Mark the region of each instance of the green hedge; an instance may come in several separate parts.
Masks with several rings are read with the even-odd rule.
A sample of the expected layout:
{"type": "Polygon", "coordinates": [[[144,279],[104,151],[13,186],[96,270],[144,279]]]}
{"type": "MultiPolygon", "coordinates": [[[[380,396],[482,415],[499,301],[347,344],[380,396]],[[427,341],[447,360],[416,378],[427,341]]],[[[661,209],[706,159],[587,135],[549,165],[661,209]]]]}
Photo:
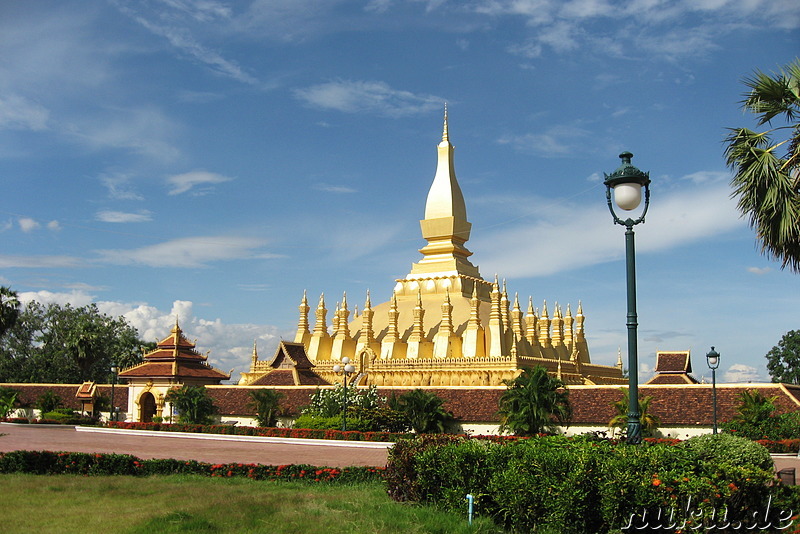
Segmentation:
{"type": "Polygon", "coordinates": [[[432,504],[451,511],[465,511],[467,493],[475,496],[477,513],[491,517],[507,529],[524,532],[550,528],[560,532],[617,532],[629,523],[641,530],[669,523],[670,516],[679,525],[686,519],[685,531],[711,531],[726,511],[728,522],[742,522],[739,531],[770,523],[774,529],[789,524],[791,511],[800,512],[800,487],[785,487],[775,478],[771,463],[766,469],[764,459],[770,455],[758,445],[740,438],[719,435],[690,440],[676,445],[653,443],[631,446],[608,441],[558,437],[541,437],[504,443],[468,439],[433,440],[423,437],[401,441],[391,450],[386,475],[389,493],[393,498],[432,504]]]}
{"type": "Polygon", "coordinates": [[[337,483],[350,483],[381,480],[385,469],[374,467],[355,467],[335,468],[296,464],[282,465],[243,464],[237,463],[213,464],[203,462],[168,459],[141,459],[131,455],[113,454],[37,451],[13,451],[0,454],[0,474],[21,473],[44,475],[71,474],[86,475],[120,475],[139,476],[189,474],[216,477],[245,477],[258,480],[271,480],[337,483]]]}

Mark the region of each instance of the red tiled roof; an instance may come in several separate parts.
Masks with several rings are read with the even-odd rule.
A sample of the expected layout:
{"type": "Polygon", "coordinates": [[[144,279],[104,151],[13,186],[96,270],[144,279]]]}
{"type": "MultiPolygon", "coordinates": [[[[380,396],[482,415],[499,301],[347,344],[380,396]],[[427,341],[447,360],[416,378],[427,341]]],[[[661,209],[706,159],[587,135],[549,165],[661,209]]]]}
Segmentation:
{"type": "Polygon", "coordinates": [[[300,369],[310,369],[314,366],[307,357],[303,343],[298,343],[281,341],[268,365],[272,367],[277,367],[282,363],[284,358],[288,358],[291,362],[293,367],[300,369]]]}
{"type": "Polygon", "coordinates": [[[656,356],[657,360],[655,369],[656,373],[692,373],[690,351],[674,352],[662,352],[658,351],[656,356]]]}
{"type": "Polygon", "coordinates": [[[144,362],[119,373],[120,378],[144,378],[148,377],[159,378],[163,377],[184,378],[203,378],[217,382],[229,379],[230,375],[204,364],[200,362],[186,361],[180,361],[176,362],[144,362]],[[173,363],[177,363],[177,369],[173,369],[173,363]]]}
{"type": "Polygon", "coordinates": [[[651,385],[682,384],[695,384],[700,383],[692,376],[685,373],[664,373],[657,375],[644,384],[651,385]]]}

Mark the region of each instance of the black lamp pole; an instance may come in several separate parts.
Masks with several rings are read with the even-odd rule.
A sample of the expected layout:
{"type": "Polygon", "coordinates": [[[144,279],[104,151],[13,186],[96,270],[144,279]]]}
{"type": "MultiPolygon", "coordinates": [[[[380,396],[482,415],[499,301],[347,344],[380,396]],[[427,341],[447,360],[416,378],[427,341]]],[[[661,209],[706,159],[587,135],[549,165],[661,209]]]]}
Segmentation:
{"type": "Polygon", "coordinates": [[[627,442],[631,444],[641,444],[642,435],[638,397],[638,357],[636,293],[635,254],[633,226],[643,222],[649,206],[650,191],[649,187],[650,181],[649,174],[638,169],[631,164],[632,153],[624,152],[619,156],[623,164],[610,175],[605,175],[607,203],[615,224],[625,225],[627,298],[628,365],[629,373],[629,408],[627,430],[627,442]],[[641,202],[642,195],[641,188],[644,187],[644,198],[645,202],[642,213],[637,219],[628,218],[624,220],[617,216],[612,203],[612,189],[614,193],[614,201],[621,210],[630,211],[637,208],[641,202]]]}
{"type": "Polygon", "coordinates": [[[115,363],[113,363],[110,369],[112,373],[111,394],[111,409],[110,407],[111,415],[111,420],[115,421],[117,420],[115,408],[115,385],[117,378],[117,374],[119,369],[115,363]]]}
{"type": "Polygon", "coordinates": [[[719,366],[720,360],[720,354],[716,352],[714,346],[712,346],[711,351],[706,354],[708,367],[712,370],[712,394],[713,416],[713,434],[718,434],[717,415],[716,375],[716,370],[719,366]]]}
{"type": "Polygon", "coordinates": [[[344,356],[341,360],[342,365],[336,363],[333,367],[334,373],[343,375],[343,390],[342,413],[342,432],[346,431],[347,392],[347,378],[355,371],[355,367],[350,363],[350,359],[344,356]]]}

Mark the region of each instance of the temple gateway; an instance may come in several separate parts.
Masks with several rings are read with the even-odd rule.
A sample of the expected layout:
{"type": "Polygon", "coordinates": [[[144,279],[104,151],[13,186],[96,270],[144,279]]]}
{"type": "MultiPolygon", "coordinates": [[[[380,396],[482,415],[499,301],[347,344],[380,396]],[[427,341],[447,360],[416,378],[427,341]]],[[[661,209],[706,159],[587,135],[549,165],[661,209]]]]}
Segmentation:
{"type": "Polygon", "coordinates": [[[419,250],[422,257],[403,278],[396,280],[390,300],[373,306],[368,290],[362,311],[352,317],[346,294],[335,307],[329,331],[324,294],[315,307],[313,329],[309,321],[310,306],[305,292],[299,307],[299,320],[294,343],[282,342],[277,353],[303,353],[300,358],[280,358],[281,365],[276,365],[276,358],[260,361],[255,349],[249,372],[243,373],[239,385],[259,385],[271,383],[269,375],[297,360],[310,363],[318,376],[331,384],[342,379],[333,372],[333,366],[347,356],[356,369],[348,381],[353,385],[438,387],[461,386],[502,386],[504,380],[516,378],[522,368],[542,365],[569,385],[624,384],[621,358],[615,367],[591,363],[585,332],[585,318],[580,302],[574,314],[569,303],[564,310],[557,302],[549,309],[546,301],[537,311],[530,296],[521,303],[517,293],[510,297],[505,280],[486,281],[469,259],[472,253],[465,246],[470,237],[471,225],[468,221],[465,201],[454,169],[454,148],[449,139],[446,107],[442,139],[437,148],[438,160],[435,176],[427,196],[424,219],[420,221],[422,236],[428,243],[419,250]]]}

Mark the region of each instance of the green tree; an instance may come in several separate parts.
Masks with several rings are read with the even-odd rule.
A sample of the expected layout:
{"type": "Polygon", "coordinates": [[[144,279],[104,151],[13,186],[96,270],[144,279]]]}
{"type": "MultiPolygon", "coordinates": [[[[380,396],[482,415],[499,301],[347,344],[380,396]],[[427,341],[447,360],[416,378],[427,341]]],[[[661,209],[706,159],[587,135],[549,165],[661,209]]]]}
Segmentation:
{"type": "Polygon", "coordinates": [[[271,427],[275,426],[277,422],[277,418],[280,414],[280,400],[285,396],[281,393],[273,389],[265,388],[250,391],[250,406],[255,409],[258,425],[262,427],[271,427]]]}
{"type": "Polygon", "coordinates": [[[767,367],[773,382],[795,384],[800,384],[800,330],[792,330],[783,335],[778,344],[771,349],[766,355],[767,362],[767,367]]]}
{"type": "Polygon", "coordinates": [[[8,416],[9,413],[13,411],[17,403],[19,391],[6,387],[0,387],[0,418],[4,418],[8,416]]]}
{"type": "Polygon", "coordinates": [[[50,304],[46,306],[36,302],[30,302],[21,311],[17,321],[4,337],[0,338],[0,381],[13,382],[77,383],[85,381],[107,382],[111,380],[111,363],[116,362],[122,367],[130,366],[141,361],[141,342],[138,338],[136,330],[128,324],[123,317],[113,318],[101,313],[94,304],[77,308],[67,305],[50,304]]]}
{"type": "Polygon", "coordinates": [[[61,397],[52,391],[48,390],[37,398],[36,407],[40,412],[40,416],[46,413],[54,411],[63,404],[61,397]]]}
{"type": "Polygon", "coordinates": [[[557,425],[568,425],[571,418],[571,409],[565,384],[560,379],[550,376],[545,367],[538,366],[534,368],[524,368],[519,376],[512,380],[506,380],[507,389],[501,396],[499,402],[501,421],[500,431],[510,431],[517,435],[529,436],[545,432],[555,432],[557,425]]]}
{"type": "MultiPolygon", "coordinates": [[[[641,427],[643,435],[652,436],[657,430],[661,420],[650,412],[650,405],[653,399],[652,395],[638,398],[639,414],[641,427]]],[[[612,404],[617,413],[609,422],[609,427],[616,427],[625,430],[627,429],[629,404],[630,400],[629,395],[629,389],[626,387],[621,387],[622,398],[612,404]]]]}
{"type": "Polygon", "coordinates": [[[16,292],[5,286],[0,286],[0,337],[2,337],[6,332],[12,328],[17,321],[20,311],[20,303],[16,292]]]}
{"type": "Polygon", "coordinates": [[[453,420],[453,416],[443,408],[443,400],[433,393],[420,389],[415,389],[405,393],[397,398],[394,408],[405,414],[407,420],[413,430],[417,433],[440,433],[444,432],[448,423],[453,420]]]}
{"type": "Polygon", "coordinates": [[[741,103],[744,110],[756,114],[758,127],[769,123],[772,128],[757,133],[747,128],[731,128],[725,140],[725,153],[727,165],[735,172],[732,180],[733,196],[737,198],[739,211],[748,218],[761,243],[763,253],[782,262],[782,268],[788,267],[795,272],[800,272],[800,122],[800,60],[796,59],[778,73],[768,74],[758,71],[742,81],[749,89],[741,103]],[[783,124],[772,127],[779,119],[783,124]]]}
{"type": "Polygon", "coordinates": [[[210,424],[214,413],[216,412],[216,408],[205,387],[193,385],[185,385],[180,388],[176,388],[170,389],[165,397],[165,401],[172,404],[179,413],[179,422],[187,424],[210,424]]]}
{"type": "Polygon", "coordinates": [[[768,420],[771,418],[776,409],[774,402],[779,397],[764,397],[759,391],[755,390],[743,391],[740,395],[740,404],[737,408],[737,414],[733,420],[739,423],[758,424],[768,420]]]}

